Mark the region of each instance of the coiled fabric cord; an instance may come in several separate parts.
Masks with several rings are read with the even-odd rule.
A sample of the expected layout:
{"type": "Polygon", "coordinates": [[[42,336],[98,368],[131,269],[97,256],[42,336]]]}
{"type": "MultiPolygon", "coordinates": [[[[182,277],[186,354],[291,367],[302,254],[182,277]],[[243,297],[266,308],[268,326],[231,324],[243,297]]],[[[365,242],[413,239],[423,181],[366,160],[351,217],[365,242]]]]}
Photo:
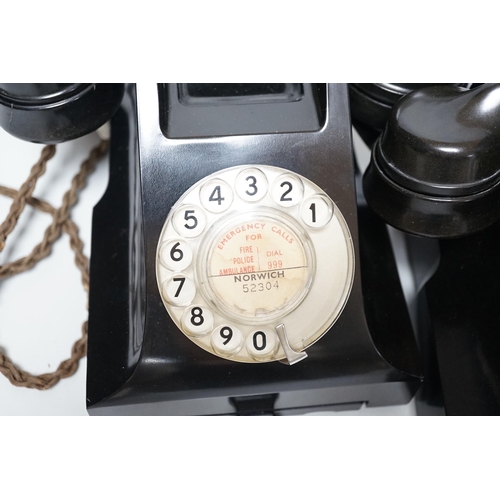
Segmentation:
{"type": "MultiPolygon", "coordinates": [[[[101,141],[99,145],[92,149],[87,159],[82,162],[79,172],[73,177],[70,188],[64,195],[61,207],[57,209],[48,203],[31,196],[35,188],[37,181],[45,171],[47,161],[54,156],[56,149],[53,145],[44,147],[38,161],[33,167],[28,178],[18,191],[0,185],[0,195],[8,196],[13,199],[7,218],[0,226],[0,251],[4,248],[7,237],[12,231],[16,225],[20,215],[27,204],[41,211],[51,214],[53,218],[52,222],[46,229],[41,243],[37,244],[28,256],[0,266],[0,280],[13,276],[29,269],[50,253],[53,243],[60,237],[62,230],[69,235],[70,245],[75,255],[75,263],[81,273],[83,287],[88,295],[89,285],[89,272],[88,259],[83,253],[83,243],[80,238],[77,225],[70,219],[70,210],[78,199],[78,192],[85,186],[88,175],[94,171],[97,162],[106,155],[108,147],[108,141],[101,141]]],[[[0,349],[0,372],[15,386],[46,390],[58,383],[61,379],[69,377],[76,372],[80,360],[86,355],[87,347],[87,320],[82,324],[82,336],[73,345],[70,358],[63,361],[54,372],[40,375],[33,375],[18,368],[0,349]]]]}

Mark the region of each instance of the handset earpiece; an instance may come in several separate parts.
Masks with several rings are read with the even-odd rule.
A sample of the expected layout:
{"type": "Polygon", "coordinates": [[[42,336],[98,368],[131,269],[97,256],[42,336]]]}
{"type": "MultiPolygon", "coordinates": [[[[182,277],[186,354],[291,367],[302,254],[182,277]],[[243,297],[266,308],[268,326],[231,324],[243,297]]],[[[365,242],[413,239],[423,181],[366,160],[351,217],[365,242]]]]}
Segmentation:
{"type": "Polygon", "coordinates": [[[500,216],[500,84],[484,84],[472,90],[449,86],[437,86],[420,89],[403,98],[395,104],[383,133],[373,146],[371,161],[364,177],[364,193],[369,206],[390,225],[409,233],[427,237],[450,238],[462,236],[482,230],[495,222],[500,216]]]}
{"type": "Polygon", "coordinates": [[[7,132],[21,139],[35,143],[54,144],[78,138],[96,130],[110,119],[120,105],[124,91],[124,84],[73,84],[43,83],[21,84],[0,83],[0,127],[4,128],[7,132]]]}
{"type": "MultiPolygon", "coordinates": [[[[350,107],[353,125],[362,138],[370,149],[384,129],[387,122],[390,116],[392,108],[399,100],[413,91],[438,84],[426,83],[351,83],[349,86],[350,107]]],[[[462,85],[460,84],[450,84],[453,85],[462,85]]]]}

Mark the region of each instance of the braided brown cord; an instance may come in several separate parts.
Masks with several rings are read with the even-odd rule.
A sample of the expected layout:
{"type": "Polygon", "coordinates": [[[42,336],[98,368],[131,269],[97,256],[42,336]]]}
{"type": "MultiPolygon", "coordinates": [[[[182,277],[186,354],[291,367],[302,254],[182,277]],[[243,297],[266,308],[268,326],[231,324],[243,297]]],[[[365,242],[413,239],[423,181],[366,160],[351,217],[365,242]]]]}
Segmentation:
{"type": "Polygon", "coordinates": [[[30,197],[34,190],[38,179],[45,172],[47,161],[53,157],[56,151],[55,145],[49,145],[44,147],[41,153],[40,158],[36,164],[32,168],[28,178],[21,187],[14,198],[8,215],[4,222],[0,226],[0,251],[2,251],[5,245],[5,240],[17,224],[18,219],[26,204],[26,200],[30,197]]]}
{"type": "Polygon", "coordinates": [[[108,145],[108,141],[101,141],[99,145],[93,148],[89,156],[81,165],[80,170],[73,178],[70,189],[63,195],[63,202],[61,206],[54,215],[52,223],[46,230],[41,243],[37,245],[29,255],[7,264],[0,267],[0,280],[27,270],[31,268],[39,261],[50,253],[52,243],[60,237],[63,222],[68,219],[70,208],[77,202],[77,193],[85,184],[87,176],[94,170],[96,162],[105,155],[108,145]]]}
{"type": "MultiPolygon", "coordinates": [[[[19,195],[19,191],[0,186],[0,194],[11,197],[15,200],[22,198],[21,203],[30,205],[53,216],[53,222],[46,230],[41,244],[37,245],[29,256],[11,263],[6,264],[0,267],[0,279],[17,274],[30,268],[50,252],[52,244],[60,236],[62,229],[69,235],[71,247],[75,255],[75,263],[81,272],[83,288],[88,292],[89,286],[88,260],[83,253],[83,244],[78,233],[78,227],[69,217],[70,208],[77,202],[77,193],[85,184],[87,176],[94,170],[96,162],[106,154],[108,144],[107,140],[102,142],[92,150],[88,158],[83,162],[77,175],[73,178],[71,188],[64,194],[62,206],[58,209],[46,202],[30,196],[19,195]]],[[[69,377],[76,372],[80,359],[86,355],[87,343],[87,320],[82,324],[82,336],[73,345],[70,358],[62,362],[54,372],[36,376],[16,367],[14,363],[0,351],[0,373],[7,377],[13,385],[44,390],[54,386],[63,378],[69,377]]]]}

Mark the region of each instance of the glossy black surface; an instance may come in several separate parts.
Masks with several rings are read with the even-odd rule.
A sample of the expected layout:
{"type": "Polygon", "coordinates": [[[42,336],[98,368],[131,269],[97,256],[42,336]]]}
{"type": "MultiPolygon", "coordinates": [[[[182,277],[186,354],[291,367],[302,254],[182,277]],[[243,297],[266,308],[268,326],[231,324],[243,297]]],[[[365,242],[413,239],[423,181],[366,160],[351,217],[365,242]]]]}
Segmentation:
{"type": "Polygon", "coordinates": [[[500,309],[497,304],[500,293],[500,261],[498,251],[500,247],[500,226],[498,222],[485,231],[461,239],[440,241],[441,263],[436,273],[427,285],[425,290],[433,329],[445,407],[446,415],[500,415],[500,309]]]}
{"type": "Polygon", "coordinates": [[[13,101],[21,103],[26,102],[32,102],[53,101],[59,99],[62,95],[66,96],[73,95],[83,90],[89,84],[83,84],[43,83],[0,83],[0,95],[13,101]]]}
{"type": "Polygon", "coordinates": [[[384,132],[375,144],[370,165],[365,175],[364,188],[366,198],[371,207],[388,223],[404,231],[423,236],[447,238],[457,237],[480,231],[495,222],[500,216],[500,84],[485,84],[472,90],[467,90],[450,86],[429,87],[415,91],[397,102],[394,107],[384,132]]]}
{"type": "Polygon", "coordinates": [[[123,84],[2,84],[0,86],[0,126],[13,135],[21,139],[32,142],[50,144],[59,143],[80,137],[94,131],[110,119],[118,108],[123,96],[123,84]]]}
{"type": "MultiPolygon", "coordinates": [[[[324,114],[319,95],[318,84],[274,84],[269,85],[249,84],[245,93],[241,87],[247,84],[181,84],[176,85],[160,84],[158,88],[160,101],[160,127],[167,138],[198,138],[205,137],[260,134],[279,132],[303,132],[319,130],[323,124],[324,114]],[[194,95],[190,95],[190,86],[194,86],[194,95]],[[274,88],[275,85],[281,85],[283,88],[274,88]]],[[[324,84],[321,88],[324,94],[324,84]]]]}
{"type": "MultiPolygon", "coordinates": [[[[409,401],[419,385],[421,376],[418,355],[385,226],[363,216],[359,218],[363,237],[359,240],[347,90],[347,85],[328,85],[327,114],[324,127],[316,132],[281,133],[193,139],[168,139],[159,127],[160,112],[157,86],[145,85],[137,88],[138,137],[132,124],[135,116],[130,110],[118,113],[113,120],[111,147],[111,176],[108,191],[95,211],[92,254],[96,255],[94,244],[99,246],[99,255],[91,260],[91,278],[87,395],[88,411],[92,414],[235,414],[235,402],[245,402],[244,411],[249,412],[247,396],[255,396],[260,412],[265,401],[272,401],[272,412],[279,414],[365,402],[371,405],[403,404],[409,401]],[[356,271],[352,293],[343,313],[328,333],[308,350],[308,359],[293,366],[274,363],[247,364],[230,362],[201,350],[180,332],[167,314],[159,295],[155,273],[156,245],[167,214],[180,195],[193,184],[210,173],[232,166],[253,163],[279,166],[306,176],[325,190],[340,208],[350,228],[356,251],[356,271]],[[374,261],[366,258],[372,245],[380,252],[374,261]],[[138,143],[138,157],[131,153],[138,143]],[[126,294],[122,288],[128,282],[126,294]]],[[[126,93],[133,104],[133,93],[126,93]]]]}
{"type": "Polygon", "coordinates": [[[90,264],[91,285],[89,295],[89,333],[87,383],[91,397],[98,400],[109,395],[125,383],[132,374],[139,359],[143,336],[144,308],[143,310],[145,277],[141,223],[142,219],[139,178],[135,86],[128,86],[120,108],[112,120],[112,136],[110,148],[110,171],[107,191],[93,210],[92,229],[93,236],[90,264]]]}
{"type": "Polygon", "coordinates": [[[410,233],[447,239],[431,240],[427,238],[408,236],[410,258],[417,287],[420,291],[415,305],[419,344],[423,357],[425,381],[417,397],[417,414],[440,414],[441,405],[446,415],[500,415],[500,315],[498,307],[500,262],[498,251],[500,242],[498,173],[500,169],[499,145],[500,119],[500,89],[498,84],[486,84],[469,91],[443,87],[418,91],[398,102],[383,136],[375,147],[370,166],[364,178],[365,195],[370,204],[387,222],[410,233]]]}
{"type": "Polygon", "coordinates": [[[460,196],[474,194],[492,187],[500,180],[500,84],[485,84],[473,90],[469,90],[448,86],[429,87],[415,91],[397,103],[378,145],[379,163],[388,176],[404,187],[423,194],[441,196],[460,196]]]}
{"type": "Polygon", "coordinates": [[[225,102],[240,102],[244,104],[260,102],[276,102],[297,101],[303,98],[304,94],[302,84],[295,83],[182,83],[178,85],[178,99],[182,104],[189,105],[195,105],[210,104],[217,100],[218,103],[225,102]]]}
{"type": "Polygon", "coordinates": [[[401,98],[418,89],[437,84],[421,83],[423,84],[409,83],[349,83],[350,104],[353,124],[367,145],[371,148],[377,138],[383,130],[390,116],[392,108],[401,98]]]}

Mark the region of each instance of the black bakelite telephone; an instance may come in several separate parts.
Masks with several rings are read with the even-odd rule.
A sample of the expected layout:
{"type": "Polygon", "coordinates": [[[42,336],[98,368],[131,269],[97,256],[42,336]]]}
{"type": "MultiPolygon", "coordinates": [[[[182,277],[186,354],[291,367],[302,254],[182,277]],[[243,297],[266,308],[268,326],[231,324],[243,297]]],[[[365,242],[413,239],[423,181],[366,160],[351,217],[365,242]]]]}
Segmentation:
{"type": "Polygon", "coordinates": [[[243,415],[270,414],[281,415],[408,403],[417,393],[418,414],[500,414],[500,317],[496,308],[500,203],[500,84],[194,84],[147,85],[85,84],[0,84],[0,126],[18,137],[35,142],[54,143],[82,136],[111,118],[110,177],[108,189],[94,210],[90,278],[87,402],[89,414],[243,415]],[[413,328],[402,290],[386,223],[405,233],[413,272],[420,289],[413,328]],[[373,154],[363,178],[354,161],[350,128],[354,126],[373,154]]]}

